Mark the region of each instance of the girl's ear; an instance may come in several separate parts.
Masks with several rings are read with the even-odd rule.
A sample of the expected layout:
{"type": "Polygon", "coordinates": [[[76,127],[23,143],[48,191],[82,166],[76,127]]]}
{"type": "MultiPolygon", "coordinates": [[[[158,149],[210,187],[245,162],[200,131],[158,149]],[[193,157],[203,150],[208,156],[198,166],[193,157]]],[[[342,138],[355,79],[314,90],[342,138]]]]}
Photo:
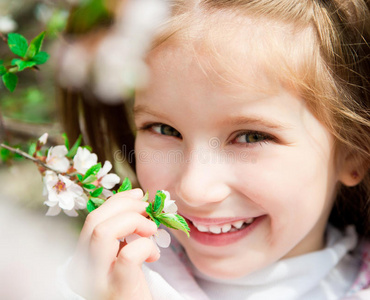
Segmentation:
{"type": "Polygon", "coordinates": [[[354,153],[348,153],[345,157],[342,163],[341,169],[339,173],[339,181],[346,186],[350,187],[355,186],[361,182],[365,176],[368,171],[369,167],[367,163],[357,155],[352,154],[354,153]]]}

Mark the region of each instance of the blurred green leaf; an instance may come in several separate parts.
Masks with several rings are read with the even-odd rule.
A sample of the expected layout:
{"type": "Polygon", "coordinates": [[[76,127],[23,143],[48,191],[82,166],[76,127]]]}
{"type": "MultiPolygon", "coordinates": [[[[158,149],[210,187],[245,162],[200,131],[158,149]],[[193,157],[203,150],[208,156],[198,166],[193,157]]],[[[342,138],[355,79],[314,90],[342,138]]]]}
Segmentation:
{"type": "Polygon", "coordinates": [[[29,148],[28,154],[32,156],[33,156],[33,155],[36,151],[37,144],[36,143],[32,143],[29,148]]]}
{"type": "Polygon", "coordinates": [[[32,61],[24,61],[20,59],[13,59],[11,64],[14,65],[18,66],[18,71],[22,71],[27,68],[30,68],[36,65],[36,62],[32,61]]]}
{"type": "Polygon", "coordinates": [[[66,156],[70,158],[74,157],[76,154],[79,146],[80,146],[82,139],[82,135],[80,134],[78,138],[72,147],[69,151],[66,156]]]}
{"type": "Polygon", "coordinates": [[[4,84],[9,91],[12,92],[14,91],[18,81],[18,76],[12,73],[7,73],[2,76],[2,81],[3,79],[4,84]]]}
{"type": "Polygon", "coordinates": [[[27,50],[26,55],[25,54],[26,59],[31,59],[40,52],[44,38],[45,38],[45,32],[42,32],[32,40],[27,50]]]}
{"type": "Polygon", "coordinates": [[[39,65],[43,64],[47,62],[49,58],[50,57],[48,53],[41,51],[32,58],[32,61],[39,65]]]}
{"type": "Polygon", "coordinates": [[[69,150],[69,148],[70,146],[68,137],[66,133],[62,133],[62,137],[64,140],[66,148],[69,150]]]}
{"type": "Polygon", "coordinates": [[[28,43],[26,38],[20,34],[16,33],[9,33],[8,36],[8,45],[11,51],[15,54],[22,57],[25,57],[28,47],[28,43]]]}
{"type": "Polygon", "coordinates": [[[7,70],[3,64],[4,63],[3,60],[0,60],[0,76],[4,75],[7,71],[7,70]]]}

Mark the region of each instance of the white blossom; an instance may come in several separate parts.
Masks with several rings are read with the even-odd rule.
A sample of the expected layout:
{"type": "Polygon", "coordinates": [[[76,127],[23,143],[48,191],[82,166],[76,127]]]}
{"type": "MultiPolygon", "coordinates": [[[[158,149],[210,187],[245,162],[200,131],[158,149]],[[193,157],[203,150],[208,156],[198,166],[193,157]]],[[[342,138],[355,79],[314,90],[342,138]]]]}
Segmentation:
{"type": "Polygon", "coordinates": [[[7,33],[12,32],[16,30],[18,26],[16,22],[9,16],[0,16],[0,32],[5,33],[7,33]]]}
{"type": "Polygon", "coordinates": [[[91,153],[88,149],[80,147],[79,147],[75,156],[73,159],[73,163],[74,162],[73,166],[79,173],[84,174],[85,174],[88,169],[94,165],[96,165],[98,159],[96,154],[95,153],[91,153]]]}
{"type": "Polygon", "coordinates": [[[109,174],[107,173],[112,169],[112,165],[109,161],[105,161],[104,165],[99,171],[97,175],[98,181],[105,189],[110,189],[120,182],[120,177],[117,175],[113,173],[109,174]]]}
{"type": "Polygon", "coordinates": [[[38,140],[39,141],[41,145],[45,145],[47,141],[48,137],[48,133],[44,133],[38,140]]]}
{"type": "Polygon", "coordinates": [[[65,172],[69,169],[70,165],[69,161],[66,157],[68,151],[65,145],[58,145],[60,146],[51,147],[48,153],[46,160],[46,164],[51,167],[57,171],[64,173],[65,172]]]}
{"type": "Polygon", "coordinates": [[[177,206],[175,203],[175,200],[171,200],[170,195],[171,194],[167,191],[162,190],[162,191],[166,196],[165,200],[164,205],[163,211],[166,213],[175,214],[177,214],[178,207],[177,206]]]}
{"type": "Polygon", "coordinates": [[[43,179],[44,183],[44,193],[47,197],[47,201],[43,203],[50,207],[46,215],[49,216],[54,216],[59,214],[62,209],[68,216],[78,216],[76,209],[82,209],[86,208],[87,198],[82,188],[64,176],[59,174],[59,175],[51,171],[46,171],[43,179]]]}
{"type": "MultiPolygon", "coordinates": [[[[158,229],[156,233],[149,238],[154,242],[157,247],[158,251],[160,252],[160,250],[158,247],[165,248],[169,247],[169,246],[171,242],[171,237],[169,233],[164,229],[158,229]]],[[[129,235],[125,238],[120,239],[121,242],[122,240],[122,243],[125,239],[127,243],[130,243],[137,239],[141,237],[140,235],[134,233],[129,235]]]]}

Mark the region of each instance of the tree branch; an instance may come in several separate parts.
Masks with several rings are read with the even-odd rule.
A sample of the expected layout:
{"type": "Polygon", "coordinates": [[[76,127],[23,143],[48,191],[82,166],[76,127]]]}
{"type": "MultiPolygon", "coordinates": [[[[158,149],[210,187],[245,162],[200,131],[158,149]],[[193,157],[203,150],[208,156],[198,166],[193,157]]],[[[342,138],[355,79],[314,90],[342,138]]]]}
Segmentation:
{"type": "Polygon", "coordinates": [[[50,170],[56,173],[56,174],[60,174],[62,173],[50,167],[40,160],[31,156],[23,151],[19,149],[13,148],[9,146],[2,143],[0,143],[0,147],[4,148],[12,152],[13,153],[20,155],[23,157],[32,161],[46,169],[50,170]]]}

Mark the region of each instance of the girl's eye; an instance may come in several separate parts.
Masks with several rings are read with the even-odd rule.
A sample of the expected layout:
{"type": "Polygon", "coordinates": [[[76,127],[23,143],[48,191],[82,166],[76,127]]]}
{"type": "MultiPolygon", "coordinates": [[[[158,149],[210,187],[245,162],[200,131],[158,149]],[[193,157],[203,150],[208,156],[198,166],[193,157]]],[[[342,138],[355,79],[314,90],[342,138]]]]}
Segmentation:
{"type": "Polygon", "coordinates": [[[181,134],[177,130],[170,126],[165,124],[159,123],[155,123],[157,124],[151,124],[145,125],[139,130],[146,130],[150,129],[155,132],[162,135],[172,136],[180,138],[182,138],[181,134]]]}
{"type": "Polygon", "coordinates": [[[233,144],[236,143],[248,143],[246,144],[259,143],[266,142],[274,139],[270,136],[259,132],[245,132],[238,134],[232,142],[233,144]]]}

